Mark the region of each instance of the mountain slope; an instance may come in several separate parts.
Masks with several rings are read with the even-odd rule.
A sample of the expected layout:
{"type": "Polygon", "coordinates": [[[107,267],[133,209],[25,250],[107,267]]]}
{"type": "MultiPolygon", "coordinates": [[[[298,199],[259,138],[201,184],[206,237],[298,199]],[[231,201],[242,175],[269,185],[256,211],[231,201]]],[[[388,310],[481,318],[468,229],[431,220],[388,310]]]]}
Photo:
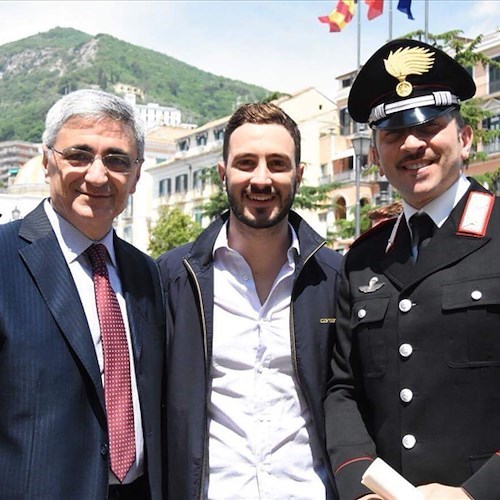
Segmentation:
{"type": "Polygon", "coordinates": [[[113,87],[117,82],[141,88],[144,92],[144,100],[137,103],[155,102],[161,105],[177,107],[182,111],[184,122],[202,123],[230,114],[238,100],[245,102],[260,100],[268,95],[269,91],[259,87],[208,73],[161,53],[125,42],[104,34],[94,36],[69,28],[55,28],[49,31],[0,46],[0,141],[13,140],[40,141],[45,113],[58,98],[69,91],[94,86],[114,93],[113,87]]]}

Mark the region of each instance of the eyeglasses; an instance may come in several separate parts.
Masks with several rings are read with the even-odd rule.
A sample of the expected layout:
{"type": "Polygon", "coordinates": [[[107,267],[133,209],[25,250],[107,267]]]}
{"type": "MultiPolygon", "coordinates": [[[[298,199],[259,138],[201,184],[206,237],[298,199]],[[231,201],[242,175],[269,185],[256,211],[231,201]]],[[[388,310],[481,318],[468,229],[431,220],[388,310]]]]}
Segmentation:
{"type": "Polygon", "coordinates": [[[52,147],[46,146],[52,151],[59,154],[66,163],[73,168],[79,169],[83,169],[87,168],[94,163],[95,160],[100,157],[106,169],[111,172],[127,174],[131,171],[133,165],[139,163],[139,159],[133,160],[127,155],[123,154],[108,154],[103,156],[95,155],[88,151],[75,148],[67,148],[62,151],[59,151],[52,147]]]}

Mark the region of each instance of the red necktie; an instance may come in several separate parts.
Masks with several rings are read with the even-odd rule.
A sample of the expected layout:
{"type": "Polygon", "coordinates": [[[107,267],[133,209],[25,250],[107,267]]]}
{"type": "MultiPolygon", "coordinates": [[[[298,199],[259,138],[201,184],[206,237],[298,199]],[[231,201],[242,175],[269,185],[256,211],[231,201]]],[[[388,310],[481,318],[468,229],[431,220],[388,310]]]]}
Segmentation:
{"type": "Polygon", "coordinates": [[[135,447],[134,420],[131,389],[130,362],[125,329],[121,312],[116,296],[110,284],[106,263],[107,248],[101,244],[93,244],[86,251],[92,265],[94,286],[103,347],[104,363],[104,387],[109,436],[111,469],[121,483],[135,460],[135,447]]]}

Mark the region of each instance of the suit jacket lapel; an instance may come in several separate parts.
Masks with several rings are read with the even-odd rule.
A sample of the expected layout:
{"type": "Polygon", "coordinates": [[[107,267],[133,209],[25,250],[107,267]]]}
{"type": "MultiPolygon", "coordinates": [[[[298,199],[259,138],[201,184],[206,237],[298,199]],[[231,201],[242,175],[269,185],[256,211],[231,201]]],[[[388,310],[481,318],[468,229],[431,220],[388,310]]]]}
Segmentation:
{"type": "Polygon", "coordinates": [[[23,220],[20,231],[20,236],[33,242],[20,249],[20,255],[29,269],[51,313],[65,338],[91,379],[101,404],[104,409],[104,396],[100,372],[89,326],[73,279],[49,222],[42,205],[36,209],[23,220]]]}

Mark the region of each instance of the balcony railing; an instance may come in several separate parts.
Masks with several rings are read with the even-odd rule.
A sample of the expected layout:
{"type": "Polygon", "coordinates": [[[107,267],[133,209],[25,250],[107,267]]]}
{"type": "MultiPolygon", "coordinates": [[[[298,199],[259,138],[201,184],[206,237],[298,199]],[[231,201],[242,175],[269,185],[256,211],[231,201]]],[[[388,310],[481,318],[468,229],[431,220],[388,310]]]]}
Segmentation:
{"type": "Polygon", "coordinates": [[[500,152],[500,138],[497,138],[485,144],[484,145],[484,152],[487,154],[491,154],[500,152]]]}

